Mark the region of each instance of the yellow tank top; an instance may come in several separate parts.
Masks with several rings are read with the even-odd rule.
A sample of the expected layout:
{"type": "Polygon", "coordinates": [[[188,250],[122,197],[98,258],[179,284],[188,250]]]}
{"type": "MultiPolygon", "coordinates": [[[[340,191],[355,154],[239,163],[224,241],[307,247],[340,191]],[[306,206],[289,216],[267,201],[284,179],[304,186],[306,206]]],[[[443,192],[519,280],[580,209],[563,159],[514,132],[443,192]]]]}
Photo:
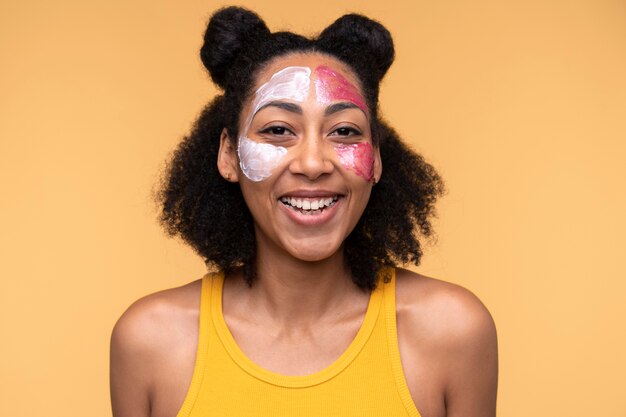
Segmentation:
{"type": "Polygon", "coordinates": [[[365,317],[357,334],[345,352],[331,365],[316,373],[303,376],[286,376],[266,370],[251,361],[238,347],[227,326],[222,313],[222,303],[223,273],[209,274],[203,278],[201,294],[198,349],[192,380],[184,402],[176,417],[267,417],[361,417],[365,416],[378,417],[420,416],[411,398],[401,365],[396,333],[395,270],[391,270],[391,282],[381,283],[371,294],[365,317]]]}

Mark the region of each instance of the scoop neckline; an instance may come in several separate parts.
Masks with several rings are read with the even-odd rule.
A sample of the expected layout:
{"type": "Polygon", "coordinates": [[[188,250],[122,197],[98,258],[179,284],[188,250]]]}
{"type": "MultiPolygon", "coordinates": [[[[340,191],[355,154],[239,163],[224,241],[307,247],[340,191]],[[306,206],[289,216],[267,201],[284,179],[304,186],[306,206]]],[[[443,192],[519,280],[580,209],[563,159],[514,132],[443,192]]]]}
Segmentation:
{"type": "Polygon", "coordinates": [[[223,313],[223,295],[224,273],[218,273],[212,278],[211,305],[212,320],[215,326],[217,334],[226,350],[234,362],[243,370],[252,376],[271,384],[284,387],[299,388],[320,384],[334,377],[343,371],[359,354],[371,335],[381,307],[382,295],[382,284],[377,286],[375,290],[371,292],[366,312],[358,332],[343,353],[333,362],[324,369],[308,375],[285,375],[265,369],[250,359],[239,347],[225,321],[223,313]]]}

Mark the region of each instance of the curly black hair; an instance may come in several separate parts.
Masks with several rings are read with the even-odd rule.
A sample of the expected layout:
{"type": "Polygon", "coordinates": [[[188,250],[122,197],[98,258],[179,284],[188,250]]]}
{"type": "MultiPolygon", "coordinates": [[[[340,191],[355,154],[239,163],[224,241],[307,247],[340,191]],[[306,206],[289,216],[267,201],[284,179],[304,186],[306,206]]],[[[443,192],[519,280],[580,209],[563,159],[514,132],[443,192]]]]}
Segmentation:
{"type": "Polygon", "coordinates": [[[344,252],[354,283],[364,290],[374,290],[382,267],[403,263],[419,264],[423,252],[419,238],[432,236],[431,220],[436,200],[444,191],[443,182],[433,167],[402,143],[395,131],[378,116],[378,97],[380,81],[394,60],[394,47],[390,32],[378,22],[357,14],[344,15],[314,38],[308,38],[289,32],[271,33],[264,22],[253,12],[237,7],[227,7],[216,12],[209,21],[201,50],[201,58],[212,79],[223,91],[202,112],[189,135],[184,137],[170,160],[157,197],[161,208],[160,221],[170,236],[179,236],[202,256],[207,265],[229,273],[241,267],[250,286],[256,278],[256,244],[253,218],[244,200],[238,184],[225,181],[219,173],[216,164],[221,133],[225,127],[230,138],[237,138],[239,121],[243,104],[250,95],[256,75],[275,58],[291,54],[312,52],[330,55],[346,64],[358,77],[371,114],[371,123],[374,145],[379,147],[385,174],[372,190],[369,202],[359,222],[344,242],[344,252]]]}

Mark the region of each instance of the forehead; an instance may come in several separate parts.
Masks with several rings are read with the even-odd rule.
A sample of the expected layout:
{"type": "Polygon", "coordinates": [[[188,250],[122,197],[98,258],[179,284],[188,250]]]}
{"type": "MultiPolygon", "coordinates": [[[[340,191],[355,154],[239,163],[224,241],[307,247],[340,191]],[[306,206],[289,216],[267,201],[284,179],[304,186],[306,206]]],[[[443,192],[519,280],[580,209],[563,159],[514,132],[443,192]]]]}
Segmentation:
{"type": "Polygon", "coordinates": [[[311,69],[311,79],[315,79],[318,76],[315,68],[321,68],[326,67],[341,75],[362,93],[361,83],[358,78],[354,73],[347,65],[335,58],[326,55],[315,53],[296,53],[274,59],[259,72],[256,77],[254,91],[271,79],[274,74],[288,67],[307,67],[311,69]]]}

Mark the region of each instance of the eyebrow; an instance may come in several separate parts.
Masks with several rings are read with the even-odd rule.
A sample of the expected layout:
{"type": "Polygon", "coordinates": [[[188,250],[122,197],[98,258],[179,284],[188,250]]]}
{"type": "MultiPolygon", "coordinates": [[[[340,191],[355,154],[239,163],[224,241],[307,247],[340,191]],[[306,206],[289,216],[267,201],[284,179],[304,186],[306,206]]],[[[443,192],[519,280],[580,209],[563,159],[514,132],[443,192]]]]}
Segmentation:
{"type": "MultiPolygon", "coordinates": [[[[254,115],[255,115],[262,110],[268,107],[276,107],[287,111],[295,114],[302,115],[303,113],[302,107],[296,104],[287,102],[279,101],[272,101],[263,105],[256,111],[254,115]]],[[[362,110],[359,106],[351,102],[340,102],[331,105],[326,108],[324,114],[325,116],[329,116],[338,112],[348,109],[357,109],[362,110]]]]}
{"type": "Polygon", "coordinates": [[[287,111],[293,113],[301,115],[303,114],[303,110],[299,105],[291,103],[279,101],[271,101],[261,106],[255,113],[255,115],[262,110],[268,107],[276,107],[287,111]]]}
{"type": "Polygon", "coordinates": [[[325,116],[329,116],[340,111],[347,109],[357,109],[362,110],[360,107],[355,104],[351,102],[338,102],[340,103],[336,103],[329,106],[325,109],[325,116]]]}

